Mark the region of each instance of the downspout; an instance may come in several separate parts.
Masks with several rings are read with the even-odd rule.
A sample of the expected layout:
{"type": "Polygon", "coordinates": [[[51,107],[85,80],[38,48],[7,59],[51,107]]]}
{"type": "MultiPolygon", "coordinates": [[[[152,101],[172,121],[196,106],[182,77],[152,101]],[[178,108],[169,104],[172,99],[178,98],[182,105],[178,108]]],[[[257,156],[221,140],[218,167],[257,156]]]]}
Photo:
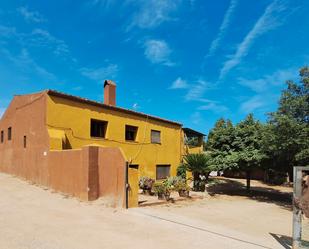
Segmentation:
{"type": "Polygon", "coordinates": [[[128,202],[129,194],[129,180],[128,173],[129,163],[127,162],[126,161],[125,177],[125,207],[127,210],[129,206],[128,202]]]}

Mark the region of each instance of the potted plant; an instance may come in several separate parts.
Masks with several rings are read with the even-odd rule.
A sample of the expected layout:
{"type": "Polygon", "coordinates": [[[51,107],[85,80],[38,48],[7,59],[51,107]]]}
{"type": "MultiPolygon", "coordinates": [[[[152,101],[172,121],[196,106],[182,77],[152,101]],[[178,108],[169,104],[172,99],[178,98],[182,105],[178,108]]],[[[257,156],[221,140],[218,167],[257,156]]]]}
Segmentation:
{"type": "Polygon", "coordinates": [[[174,187],[175,191],[177,191],[178,192],[180,197],[189,197],[189,194],[190,188],[186,182],[186,180],[184,179],[179,179],[178,181],[174,183],[174,187]]]}
{"type": "Polygon", "coordinates": [[[164,199],[168,200],[170,199],[170,195],[171,189],[166,182],[167,181],[162,181],[164,182],[155,182],[153,186],[153,190],[157,195],[159,200],[163,200],[164,199]]]}
{"type": "Polygon", "coordinates": [[[152,188],[155,181],[155,180],[151,178],[146,176],[142,176],[139,180],[139,188],[143,190],[143,194],[148,194],[152,195],[152,188]]]}

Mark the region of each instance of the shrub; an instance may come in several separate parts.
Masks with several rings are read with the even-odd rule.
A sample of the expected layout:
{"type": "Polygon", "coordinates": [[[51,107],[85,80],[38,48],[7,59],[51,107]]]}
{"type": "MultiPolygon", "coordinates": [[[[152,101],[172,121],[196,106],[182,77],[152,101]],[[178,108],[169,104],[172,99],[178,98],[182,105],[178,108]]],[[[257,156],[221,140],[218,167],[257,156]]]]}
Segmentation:
{"type": "Polygon", "coordinates": [[[144,194],[147,191],[151,191],[152,188],[155,181],[155,180],[151,178],[146,176],[142,176],[139,180],[139,188],[143,190],[144,194]]]}

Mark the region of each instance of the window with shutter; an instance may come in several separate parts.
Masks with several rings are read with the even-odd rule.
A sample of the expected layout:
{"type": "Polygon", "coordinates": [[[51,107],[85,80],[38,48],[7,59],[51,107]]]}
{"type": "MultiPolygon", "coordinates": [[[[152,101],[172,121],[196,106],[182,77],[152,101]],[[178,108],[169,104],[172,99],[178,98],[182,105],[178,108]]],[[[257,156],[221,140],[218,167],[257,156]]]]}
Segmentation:
{"type": "Polygon", "coordinates": [[[160,144],[161,142],[161,132],[156,130],[151,130],[151,143],[156,143],[160,144]]]}
{"type": "Polygon", "coordinates": [[[169,177],[170,175],[170,165],[157,165],[156,168],[156,179],[159,180],[165,179],[169,177]]]}

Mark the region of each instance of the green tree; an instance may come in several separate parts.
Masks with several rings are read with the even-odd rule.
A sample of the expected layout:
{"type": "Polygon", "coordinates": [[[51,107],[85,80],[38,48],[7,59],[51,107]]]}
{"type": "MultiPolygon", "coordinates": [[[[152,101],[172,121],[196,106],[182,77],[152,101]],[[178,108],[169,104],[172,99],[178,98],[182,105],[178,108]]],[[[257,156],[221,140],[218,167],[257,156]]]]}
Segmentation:
{"type": "Polygon", "coordinates": [[[233,146],[234,149],[232,153],[227,157],[227,161],[229,161],[233,169],[244,171],[246,172],[247,186],[247,190],[250,190],[250,183],[252,170],[256,169],[261,167],[261,163],[265,156],[262,150],[262,134],[263,128],[262,124],[254,119],[253,114],[249,114],[244,120],[235,126],[233,146]]]}
{"type": "Polygon", "coordinates": [[[258,121],[254,120],[253,115],[249,114],[246,119],[235,126],[229,120],[219,119],[216,123],[214,128],[210,131],[207,142],[207,149],[210,153],[211,158],[210,163],[213,168],[220,171],[229,170],[234,170],[245,171],[247,176],[247,189],[250,189],[250,185],[251,173],[254,168],[259,168],[261,164],[261,160],[265,157],[263,152],[261,149],[262,125],[258,121]]]}
{"type": "Polygon", "coordinates": [[[279,102],[279,106],[277,111],[269,114],[268,127],[268,133],[269,137],[264,138],[264,149],[269,158],[273,158],[271,165],[277,170],[282,170],[288,172],[291,182],[292,180],[293,166],[298,165],[308,165],[309,163],[309,113],[309,67],[305,67],[300,70],[300,81],[298,84],[292,81],[287,81],[287,89],[283,90],[279,102]]]}
{"type": "Polygon", "coordinates": [[[231,167],[231,162],[228,161],[228,156],[232,154],[234,150],[233,146],[234,136],[234,129],[233,125],[230,120],[225,120],[221,118],[216,123],[213,129],[209,132],[208,139],[206,145],[206,150],[209,151],[211,158],[210,163],[213,168],[218,171],[227,169],[227,168],[231,167]]]}
{"type": "Polygon", "coordinates": [[[199,191],[201,186],[200,182],[200,176],[205,176],[206,178],[207,179],[211,170],[210,163],[209,165],[210,158],[209,154],[205,153],[199,153],[197,154],[188,154],[184,156],[184,165],[187,169],[188,171],[192,172],[193,176],[193,186],[194,190],[199,191]]]}

